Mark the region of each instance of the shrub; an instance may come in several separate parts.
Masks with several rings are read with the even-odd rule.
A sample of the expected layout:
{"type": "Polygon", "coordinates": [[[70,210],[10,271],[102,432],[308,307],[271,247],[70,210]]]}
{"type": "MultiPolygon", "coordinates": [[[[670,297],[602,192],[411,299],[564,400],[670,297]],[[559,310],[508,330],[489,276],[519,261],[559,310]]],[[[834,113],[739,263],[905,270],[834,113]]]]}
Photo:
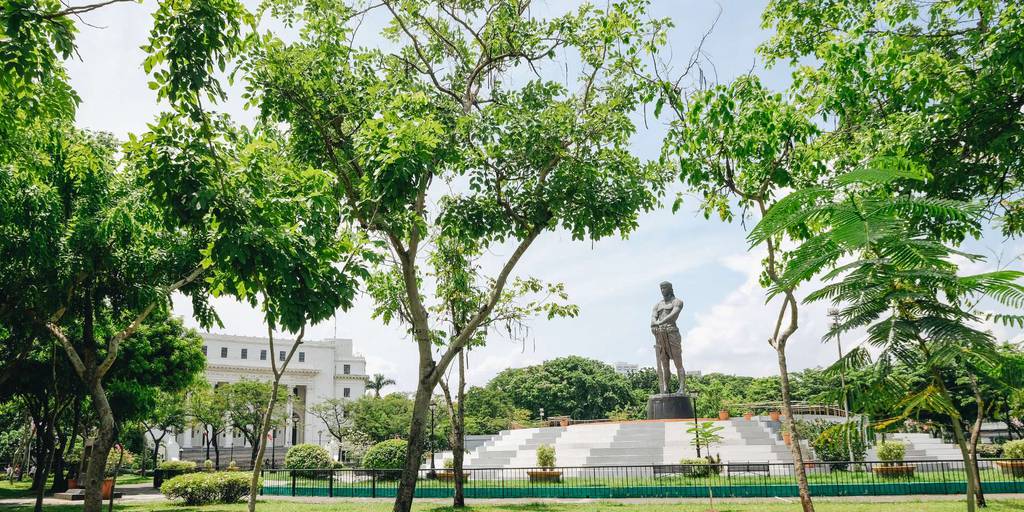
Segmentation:
{"type": "Polygon", "coordinates": [[[238,471],[240,470],[235,460],[231,460],[228,466],[227,471],[238,471]]]}
{"type": "Polygon", "coordinates": [[[1003,450],[1003,446],[999,444],[979,444],[977,446],[977,455],[981,458],[998,458],[1002,456],[1003,450]]]}
{"type": "Polygon", "coordinates": [[[695,459],[685,458],[680,461],[680,465],[691,466],[686,470],[686,474],[689,476],[701,478],[707,477],[711,475],[713,469],[708,459],[704,458],[697,458],[695,459]]]}
{"type": "MultiPolygon", "coordinates": [[[[832,461],[847,462],[850,457],[850,449],[852,449],[854,461],[863,460],[866,452],[866,448],[857,425],[853,423],[838,423],[824,429],[814,440],[812,445],[818,458],[823,461],[832,461]],[[848,450],[847,439],[849,439],[850,446],[848,450]]],[[[847,464],[831,464],[832,470],[847,470],[847,464]]]]}
{"type": "Polygon", "coordinates": [[[134,463],[136,457],[130,451],[124,450],[122,459],[121,450],[114,446],[108,453],[105,471],[107,476],[113,476],[118,467],[118,461],[121,460],[120,468],[122,472],[130,469],[134,463]]]}
{"type": "Polygon", "coordinates": [[[1003,457],[1009,459],[1024,459],[1024,440],[1016,440],[1010,441],[1002,445],[1003,449],[1003,457]]]}
{"type": "Polygon", "coordinates": [[[190,472],[195,470],[197,466],[195,462],[179,460],[169,460],[167,461],[163,461],[159,464],[158,469],[172,471],[185,471],[190,472]]]}
{"type": "Polygon", "coordinates": [[[203,462],[203,467],[205,471],[210,472],[214,471],[214,464],[212,460],[208,459],[203,462]]]}
{"type": "Polygon", "coordinates": [[[544,468],[551,468],[555,467],[556,461],[555,450],[553,446],[549,445],[539,445],[536,452],[537,466],[544,468]]]}
{"type": "MultiPolygon", "coordinates": [[[[327,469],[331,468],[333,462],[328,451],[322,447],[314,444],[299,444],[291,447],[287,452],[284,463],[286,469],[293,470],[310,470],[327,469]]],[[[296,475],[305,476],[314,474],[310,471],[296,471],[296,475]]]]}
{"type": "Polygon", "coordinates": [[[896,441],[884,441],[877,444],[876,446],[878,457],[881,461],[889,463],[902,461],[905,455],[906,446],[902,442],[896,441]]]}
{"type": "Polygon", "coordinates": [[[454,459],[446,459],[443,463],[443,467],[446,469],[453,469],[454,467],[454,459]]]}
{"type": "MultiPolygon", "coordinates": [[[[401,469],[404,465],[407,451],[407,441],[399,439],[392,439],[375,444],[365,453],[362,463],[364,468],[372,469],[393,470],[401,469]]],[[[398,478],[400,472],[396,471],[390,471],[382,474],[381,477],[386,478],[398,478]]]]}
{"type": "MultiPolygon", "coordinates": [[[[163,483],[160,490],[168,499],[177,500],[182,500],[185,505],[194,506],[216,503],[233,503],[248,495],[251,475],[247,473],[227,472],[220,473],[192,473],[175,477],[163,483]]],[[[261,481],[258,486],[262,485],[261,481]]]]}

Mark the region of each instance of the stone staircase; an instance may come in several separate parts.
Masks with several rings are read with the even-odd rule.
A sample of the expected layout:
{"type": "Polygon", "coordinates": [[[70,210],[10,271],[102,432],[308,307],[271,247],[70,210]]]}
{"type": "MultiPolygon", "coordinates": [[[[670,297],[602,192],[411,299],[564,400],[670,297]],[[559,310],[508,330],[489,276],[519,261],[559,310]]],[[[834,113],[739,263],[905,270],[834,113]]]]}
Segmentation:
{"type": "MultiPolygon", "coordinates": [[[[894,440],[901,441],[907,445],[904,457],[905,460],[932,461],[947,460],[962,460],[962,455],[959,448],[955,444],[947,443],[939,438],[934,438],[928,433],[896,433],[886,436],[894,440]]],[[[872,460],[877,460],[876,452],[873,447],[866,456],[872,460]]]]}

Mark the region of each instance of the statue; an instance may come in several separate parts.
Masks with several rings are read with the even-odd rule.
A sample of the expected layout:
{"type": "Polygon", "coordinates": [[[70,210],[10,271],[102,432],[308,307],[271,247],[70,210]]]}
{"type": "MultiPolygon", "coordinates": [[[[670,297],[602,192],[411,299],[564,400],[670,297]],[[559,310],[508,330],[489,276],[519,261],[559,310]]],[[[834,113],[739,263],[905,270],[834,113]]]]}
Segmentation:
{"type": "Polygon", "coordinates": [[[655,337],[656,367],[659,383],[660,393],[665,394],[669,393],[670,380],[672,375],[670,361],[674,364],[678,374],[679,383],[678,394],[685,394],[685,374],[682,362],[681,343],[681,335],[676,325],[676,321],[683,307],[683,302],[674,295],[672,284],[668,282],[661,282],[660,287],[663,299],[654,305],[651,321],[651,330],[655,337]]]}

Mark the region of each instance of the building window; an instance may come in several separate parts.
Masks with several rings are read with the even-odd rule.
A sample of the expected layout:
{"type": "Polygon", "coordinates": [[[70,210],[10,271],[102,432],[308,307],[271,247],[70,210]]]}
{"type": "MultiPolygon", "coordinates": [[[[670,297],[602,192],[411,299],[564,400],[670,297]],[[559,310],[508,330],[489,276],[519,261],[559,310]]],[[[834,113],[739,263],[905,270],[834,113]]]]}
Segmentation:
{"type": "Polygon", "coordinates": [[[349,364],[344,364],[343,367],[343,374],[345,374],[346,375],[351,374],[351,365],[349,364]]]}
{"type": "Polygon", "coordinates": [[[246,348],[242,348],[240,353],[241,359],[247,359],[247,350],[246,348]]]}
{"type": "Polygon", "coordinates": [[[299,355],[299,362],[304,362],[305,360],[305,353],[300,351],[298,355],[299,355]]]}
{"type": "Polygon", "coordinates": [[[343,397],[348,398],[351,396],[351,389],[346,387],[346,388],[343,389],[343,397]]]}
{"type": "Polygon", "coordinates": [[[285,360],[286,352],[284,351],[279,351],[279,361],[283,361],[285,360]]]}
{"type": "Polygon", "coordinates": [[[202,351],[205,357],[206,356],[208,352],[208,348],[205,344],[204,346],[203,344],[202,351]]]}
{"type": "Polygon", "coordinates": [[[223,358],[227,358],[228,354],[228,348],[226,347],[222,347],[220,353],[220,357],[223,358]]]}
{"type": "Polygon", "coordinates": [[[260,354],[260,359],[261,361],[265,361],[267,358],[267,350],[263,349],[261,349],[260,354]]]}

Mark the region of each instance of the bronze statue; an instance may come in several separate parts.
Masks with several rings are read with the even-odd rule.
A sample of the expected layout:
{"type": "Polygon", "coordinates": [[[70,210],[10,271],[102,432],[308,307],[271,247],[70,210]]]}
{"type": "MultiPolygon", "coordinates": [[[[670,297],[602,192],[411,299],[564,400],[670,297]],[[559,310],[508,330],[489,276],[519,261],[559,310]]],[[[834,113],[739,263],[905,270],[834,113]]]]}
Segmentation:
{"type": "Polygon", "coordinates": [[[663,300],[654,305],[651,321],[651,330],[655,337],[656,367],[659,383],[660,392],[664,394],[669,393],[669,389],[672,372],[670,362],[674,363],[678,374],[679,384],[678,393],[682,395],[685,391],[685,373],[682,362],[681,343],[681,335],[676,325],[676,321],[683,307],[683,302],[674,295],[672,284],[668,282],[662,282],[660,286],[663,300]]]}

